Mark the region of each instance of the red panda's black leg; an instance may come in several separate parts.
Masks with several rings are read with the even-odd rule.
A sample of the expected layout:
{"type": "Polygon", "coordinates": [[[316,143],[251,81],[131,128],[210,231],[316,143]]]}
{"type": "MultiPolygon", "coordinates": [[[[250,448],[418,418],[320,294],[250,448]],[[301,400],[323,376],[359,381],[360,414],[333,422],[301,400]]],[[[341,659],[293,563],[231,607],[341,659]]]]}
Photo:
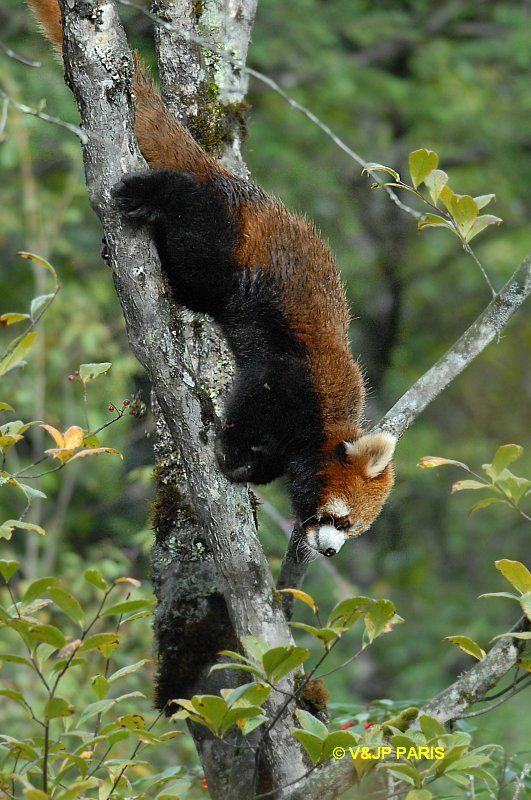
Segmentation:
{"type": "Polygon", "coordinates": [[[234,234],[226,204],[210,185],[202,182],[189,173],[170,169],[160,169],[125,176],[112,192],[115,203],[132,221],[151,224],[162,265],[175,300],[194,311],[209,313],[216,317],[219,310],[225,307],[238,279],[238,272],[233,260],[234,234]]]}

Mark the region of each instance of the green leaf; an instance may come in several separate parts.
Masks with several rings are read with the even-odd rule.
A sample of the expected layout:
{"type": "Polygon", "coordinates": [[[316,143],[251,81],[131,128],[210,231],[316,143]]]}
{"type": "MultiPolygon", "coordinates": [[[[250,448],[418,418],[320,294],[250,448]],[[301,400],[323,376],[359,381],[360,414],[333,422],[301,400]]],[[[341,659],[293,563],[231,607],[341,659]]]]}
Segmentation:
{"type": "MultiPolygon", "coordinates": [[[[520,458],[523,453],[523,448],[516,444],[507,444],[499,447],[496,452],[491,465],[496,477],[500,475],[509,465],[520,458]]],[[[484,470],[486,465],[483,466],[484,470]]]]}
{"type": "Polygon", "coordinates": [[[49,794],[33,787],[25,789],[23,793],[25,798],[29,800],[49,800],[50,796],[49,794]]]}
{"type": "Polygon", "coordinates": [[[302,623],[290,623],[291,627],[305,631],[316,638],[327,644],[338,638],[339,634],[338,631],[331,628],[320,628],[302,623]]]}
{"type": "Polygon", "coordinates": [[[236,725],[242,730],[246,721],[250,719],[259,718],[262,723],[266,718],[261,708],[257,706],[246,706],[244,707],[236,707],[229,710],[224,717],[221,725],[220,732],[221,736],[224,736],[227,731],[234,725],[236,725]]]}
{"type": "Polygon", "coordinates": [[[34,331],[22,336],[12,342],[5,355],[0,361],[0,377],[11,370],[25,363],[24,358],[32,348],[35,341],[39,334],[34,331]]]}
{"type": "Polygon", "coordinates": [[[80,797],[84,793],[86,789],[94,788],[98,787],[100,783],[98,779],[94,778],[90,778],[80,781],[76,781],[76,783],[64,791],[57,795],[54,795],[54,800],[75,800],[80,797]]]}
{"type": "Polygon", "coordinates": [[[507,500],[505,500],[499,497],[489,497],[475,504],[470,508],[468,513],[471,514],[479,510],[490,506],[494,504],[501,504],[510,505],[507,500]]]}
{"type": "Polygon", "coordinates": [[[81,729],[84,723],[95,716],[100,714],[104,714],[113,707],[122,702],[130,698],[139,697],[145,697],[141,692],[136,691],[134,692],[130,692],[117,698],[108,698],[97,701],[86,706],[83,710],[77,722],[77,728],[81,729]]]}
{"type": "Polygon", "coordinates": [[[0,662],[16,663],[25,665],[35,671],[35,665],[28,659],[21,656],[15,654],[5,653],[0,653],[0,662]]]}
{"type": "Polygon", "coordinates": [[[55,294],[47,294],[36,297],[32,300],[30,308],[30,313],[32,320],[35,320],[40,311],[51,303],[55,297],[55,294]]]}
{"type": "Polygon", "coordinates": [[[241,731],[243,736],[247,736],[254,730],[267,721],[267,717],[265,715],[261,716],[252,717],[244,722],[244,723],[241,727],[241,731]]]}
{"type": "MultiPolygon", "coordinates": [[[[34,523],[29,523],[19,520],[6,520],[0,527],[0,538],[10,539],[12,534],[13,530],[18,529],[26,530],[34,532],[40,535],[45,535],[45,530],[34,523]]],[[[14,481],[20,489],[21,486],[18,482],[14,481]]]]}
{"type": "Polygon", "coordinates": [[[17,758],[22,757],[31,762],[38,762],[42,755],[39,753],[26,742],[21,741],[4,734],[0,734],[0,739],[4,741],[11,754],[17,758]]]}
{"type": "Polygon", "coordinates": [[[27,606],[35,600],[40,597],[52,587],[57,585],[58,579],[54,576],[48,576],[41,578],[34,581],[29,585],[24,594],[22,601],[23,606],[27,606]]]}
{"type": "Polygon", "coordinates": [[[112,365],[112,362],[103,362],[101,363],[93,363],[81,364],[79,368],[79,376],[82,381],[85,382],[92,380],[109,371],[112,365]]]}
{"type": "Polygon", "coordinates": [[[12,560],[0,559],[0,572],[6,583],[7,583],[20,568],[21,564],[17,560],[12,560]]]}
{"type": "Polygon", "coordinates": [[[226,701],[221,697],[213,695],[196,695],[192,697],[191,702],[194,709],[205,721],[214,734],[218,735],[219,730],[223,720],[228,711],[226,701]]]}
{"type": "Polygon", "coordinates": [[[37,625],[32,625],[29,630],[30,633],[37,641],[51,645],[57,649],[62,649],[66,644],[67,640],[66,638],[59,628],[48,624],[39,624],[37,625]]]}
{"type": "Polygon", "coordinates": [[[496,567],[513,587],[523,594],[526,594],[531,591],[531,573],[521,562],[503,559],[495,562],[496,567]]]}
{"type": "Polygon", "coordinates": [[[475,490],[488,489],[492,491],[492,485],[490,484],[474,480],[461,480],[453,484],[451,489],[452,493],[464,490],[475,490]]]}
{"type": "Polygon", "coordinates": [[[338,747],[342,747],[346,750],[358,743],[360,737],[348,731],[336,731],[331,733],[325,738],[321,755],[322,760],[329,758],[333,753],[334,749],[338,747]]]}
{"type": "Polygon", "coordinates": [[[522,595],[520,599],[520,604],[523,611],[528,620],[531,620],[531,592],[522,595]]]}
{"type": "Polygon", "coordinates": [[[504,470],[500,475],[496,482],[497,487],[501,489],[505,496],[511,499],[516,506],[531,487],[531,481],[514,475],[508,470],[504,470]]]}
{"type": "Polygon", "coordinates": [[[400,182],[400,176],[398,172],[391,168],[387,166],[376,163],[370,162],[366,163],[362,171],[362,175],[382,171],[387,173],[391,175],[396,181],[400,182]]]}
{"type": "Polygon", "coordinates": [[[479,596],[480,599],[485,598],[492,598],[503,597],[511,599],[518,601],[520,600],[520,596],[512,593],[506,592],[495,592],[493,593],[486,593],[479,596]]]}
{"type": "Polygon", "coordinates": [[[429,193],[431,201],[435,205],[437,205],[443,188],[448,182],[448,175],[443,171],[439,169],[433,169],[426,177],[424,181],[429,193]]]}
{"type": "Polygon", "coordinates": [[[408,792],[404,800],[432,800],[433,796],[429,790],[425,789],[413,789],[408,792]]]}
{"type": "Polygon", "coordinates": [[[262,662],[268,678],[272,683],[276,683],[307,660],[310,654],[309,650],[292,645],[282,646],[269,649],[262,657],[262,662]]]}
{"type": "Polygon", "coordinates": [[[426,213],[418,220],[417,227],[419,231],[429,227],[442,227],[450,229],[452,233],[456,233],[455,227],[451,221],[439,215],[431,213],[426,213]]]}
{"type": "Polygon", "coordinates": [[[248,706],[261,706],[268,698],[272,690],[270,686],[262,682],[252,682],[238,687],[228,692],[224,697],[229,708],[231,708],[236,705],[239,707],[248,706]]]}
{"type": "Polygon", "coordinates": [[[141,668],[146,664],[151,662],[151,659],[142,659],[135,663],[122,668],[118,670],[111,674],[108,678],[108,682],[112,683],[119,679],[123,677],[131,674],[135,672],[141,668]]]}
{"type": "Polygon", "coordinates": [[[326,627],[333,627],[339,630],[348,630],[364,613],[373,601],[369,598],[364,596],[356,596],[358,597],[349,598],[338,603],[332,610],[328,618],[326,627]]]}
{"type": "Polygon", "coordinates": [[[478,660],[482,660],[486,655],[485,651],[473,640],[469,637],[465,636],[448,636],[444,638],[460,647],[465,653],[472,656],[478,660]]]}
{"type": "Polygon", "coordinates": [[[7,697],[13,700],[23,707],[27,712],[28,710],[27,704],[21,692],[15,690],[7,689],[0,689],[0,696],[7,697]]]}
{"type": "Polygon", "coordinates": [[[449,777],[449,772],[460,771],[466,773],[468,769],[480,766],[490,761],[490,756],[486,755],[482,755],[468,754],[454,762],[449,766],[445,773],[449,777]]]}
{"type": "Polygon", "coordinates": [[[0,402],[0,412],[7,411],[14,411],[13,407],[7,403],[3,402],[0,402]]]}
{"type": "Polygon", "coordinates": [[[418,720],[420,725],[421,730],[427,741],[438,738],[446,734],[446,730],[443,724],[435,718],[427,715],[421,715],[418,720]]]}
{"type": "Polygon", "coordinates": [[[93,677],[91,682],[92,688],[98,700],[102,700],[106,698],[108,694],[109,690],[109,681],[102,675],[97,675],[93,677]]]}
{"type": "Polygon", "coordinates": [[[259,663],[261,663],[263,654],[269,649],[269,645],[264,641],[252,636],[241,636],[241,642],[246,653],[256,660],[259,663]]]}
{"type": "Polygon", "coordinates": [[[156,603],[155,598],[149,598],[126,601],[121,602],[107,608],[101,614],[102,617],[114,615],[122,615],[129,612],[136,611],[140,609],[152,609],[156,603]]]}
{"type": "Polygon", "coordinates": [[[395,615],[396,609],[395,605],[389,600],[382,599],[375,601],[366,612],[364,616],[365,624],[369,642],[371,643],[388,629],[388,627],[395,615]]]}
{"type": "Polygon", "coordinates": [[[81,606],[75,597],[60,587],[52,587],[49,591],[49,595],[55,604],[73,621],[82,629],[84,624],[85,614],[81,606]]]}
{"type": "Polygon", "coordinates": [[[454,195],[448,205],[448,209],[461,236],[466,239],[478,215],[479,211],[478,207],[473,198],[467,195],[454,195]]]}
{"type": "Polygon", "coordinates": [[[104,579],[99,570],[95,569],[89,569],[84,572],[84,579],[89,583],[97,588],[105,591],[108,587],[107,583],[104,579]]]}
{"type": "Polygon", "coordinates": [[[145,719],[142,715],[135,713],[129,713],[118,718],[116,721],[119,726],[129,730],[133,730],[136,731],[141,730],[145,730],[145,719]]]}
{"type": "Polygon", "coordinates": [[[226,669],[237,670],[243,671],[262,679],[266,678],[265,672],[261,668],[248,664],[236,663],[238,664],[224,663],[214,664],[210,669],[210,672],[226,669]]]}
{"type": "Polygon", "coordinates": [[[78,655],[96,650],[99,650],[105,657],[109,656],[119,643],[119,635],[115,633],[100,633],[88,637],[83,641],[78,649],[78,655]]]}
{"type": "Polygon", "coordinates": [[[433,151],[424,149],[420,149],[410,153],[409,158],[409,169],[413,185],[415,189],[424,182],[426,178],[431,172],[437,168],[439,161],[438,155],[433,151]]]}
{"type": "Polygon", "coordinates": [[[295,715],[299,723],[304,730],[323,740],[327,737],[329,733],[327,727],[313,715],[302,709],[296,709],[295,715]]]}
{"type": "MultiPolygon", "coordinates": [[[[30,503],[36,499],[46,499],[47,495],[42,491],[17,480],[18,489],[21,489],[30,503]]],[[[45,534],[44,529],[37,525],[31,524],[31,526],[26,526],[26,530],[33,530],[41,535],[45,534]]],[[[17,527],[24,527],[20,525],[17,527]]]]}
{"type": "Polygon", "coordinates": [[[422,783],[421,773],[412,764],[404,763],[399,764],[392,764],[387,767],[386,771],[396,777],[416,787],[420,787],[422,783]]]}
{"type": "Polygon", "coordinates": [[[55,718],[59,718],[71,716],[74,713],[75,709],[68,701],[60,697],[52,697],[47,702],[44,709],[45,719],[48,720],[55,718]]]}
{"type": "Polygon", "coordinates": [[[488,194],[474,197],[474,201],[475,201],[479,209],[483,208],[491,202],[496,199],[496,195],[492,193],[488,194]]]}
{"type": "Polygon", "coordinates": [[[51,275],[53,277],[56,288],[60,288],[60,285],[57,274],[53,266],[47,261],[43,258],[37,255],[25,251],[21,251],[16,254],[24,259],[29,260],[45,268],[51,275]]]}
{"type": "Polygon", "coordinates": [[[304,730],[296,729],[292,731],[293,737],[297,739],[302,745],[314,765],[320,761],[323,748],[323,739],[319,738],[313,734],[304,730]]]}
{"type": "Polygon", "coordinates": [[[494,225],[499,225],[503,220],[497,216],[491,215],[482,215],[477,217],[466,237],[468,242],[488,227],[494,225]]]}

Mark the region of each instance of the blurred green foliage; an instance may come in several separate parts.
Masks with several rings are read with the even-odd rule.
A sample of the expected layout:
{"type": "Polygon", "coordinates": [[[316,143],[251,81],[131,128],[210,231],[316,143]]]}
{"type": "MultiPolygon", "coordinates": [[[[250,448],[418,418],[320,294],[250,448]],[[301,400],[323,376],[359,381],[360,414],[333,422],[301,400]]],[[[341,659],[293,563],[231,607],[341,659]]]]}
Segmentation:
{"type": "MultiPolygon", "coordinates": [[[[420,148],[435,149],[457,193],[497,195],[494,211],[504,224],[479,236],[475,248],[494,285],[500,288],[531,248],[531,183],[529,6],[516,0],[496,3],[338,0],[260,0],[249,61],[322,119],[363,158],[407,172],[407,153],[420,148]]],[[[442,638],[451,633],[465,633],[483,646],[514,622],[512,604],[475,602],[481,592],[506,588],[491,566],[497,558],[524,560],[529,552],[527,523],[509,508],[498,506],[468,516],[469,498],[450,495],[451,473],[417,470],[420,457],[434,454],[464,461],[478,470],[502,444],[515,442],[526,447],[519,473],[530,477],[531,318],[524,306],[501,337],[427,409],[397,447],[397,485],[386,509],[369,534],[346,547],[332,564],[313,563],[306,586],[319,603],[357,593],[392,598],[407,622],[347,670],[334,674],[329,686],[337,703],[368,702],[374,698],[415,699],[431,696],[471,662],[442,638]]],[[[488,289],[473,262],[444,231],[417,232],[415,220],[399,211],[380,190],[372,191],[360,168],[314,125],[263,84],[252,79],[249,95],[252,111],[246,152],[253,179],[317,222],[336,253],[347,286],[353,314],[352,342],[373,387],[366,414],[374,421],[452,344],[489,301],[488,289]]],[[[24,310],[29,298],[43,293],[40,274],[14,256],[25,249],[52,260],[60,275],[62,290],[45,322],[43,341],[21,372],[10,379],[10,395],[0,398],[16,407],[21,419],[40,419],[62,430],[81,421],[80,388],[67,377],[82,362],[113,362],[112,372],[91,388],[91,425],[97,428],[109,418],[108,405],[140,392],[147,399],[145,380],[128,350],[123,322],[108,270],[99,258],[101,231],[86,197],[79,144],[73,133],[4,105],[0,138],[0,255],[1,311],[24,310]]],[[[29,575],[36,578],[43,563],[57,572],[76,570],[80,556],[88,563],[129,562],[128,574],[145,574],[150,535],[145,526],[149,487],[137,479],[151,462],[150,420],[112,427],[104,443],[125,453],[124,465],[112,458],[96,460],[66,482],[63,473],[49,476],[42,489],[55,501],[35,504],[31,519],[43,525],[56,542],[52,561],[36,536],[25,540],[23,556],[29,575]]],[[[31,68],[0,50],[0,87],[11,99],[76,124],[76,110],[59,68],[19,0],[4,0],[0,9],[3,44],[42,66],[31,68]]],[[[499,741],[509,750],[523,750],[527,723],[509,704],[477,721],[479,741],[499,741]]],[[[265,546],[276,568],[286,539],[266,503],[260,513],[265,546]]],[[[149,50],[150,23],[144,16],[124,10],[134,44],[149,50]]],[[[281,489],[276,485],[263,494],[285,517],[289,512],[281,489]]],[[[349,657],[341,642],[330,657],[330,668],[349,657]]],[[[11,499],[1,518],[12,516],[11,499]]]]}

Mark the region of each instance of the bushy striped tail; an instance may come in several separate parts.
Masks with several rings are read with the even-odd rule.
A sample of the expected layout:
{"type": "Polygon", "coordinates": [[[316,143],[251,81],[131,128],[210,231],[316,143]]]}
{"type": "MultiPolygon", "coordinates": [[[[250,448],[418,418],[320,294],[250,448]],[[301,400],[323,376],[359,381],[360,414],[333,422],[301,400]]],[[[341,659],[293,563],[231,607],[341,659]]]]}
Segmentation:
{"type": "MultiPolygon", "coordinates": [[[[149,72],[139,55],[135,53],[135,68],[133,80],[133,88],[135,99],[135,130],[140,150],[151,168],[171,168],[189,171],[201,180],[206,180],[214,173],[226,172],[219,163],[205,153],[190,134],[166,108],[149,72]]],[[[62,35],[61,12],[57,0],[27,0],[44,34],[58,53],[62,54],[62,35]]]]}

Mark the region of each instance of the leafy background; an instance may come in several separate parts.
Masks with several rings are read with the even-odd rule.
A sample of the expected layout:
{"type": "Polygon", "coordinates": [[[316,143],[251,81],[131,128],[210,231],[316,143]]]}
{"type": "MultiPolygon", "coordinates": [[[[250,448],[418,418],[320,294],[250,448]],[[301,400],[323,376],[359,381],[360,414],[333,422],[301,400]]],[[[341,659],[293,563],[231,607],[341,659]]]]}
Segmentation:
{"type": "MultiPolygon", "coordinates": [[[[456,191],[476,195],[496,192],[494,211],[505,222],[477,239],[475,249],[496,287],[501,287],[531,248],[530,149],[531,94],[528,4],[519,2],[432,4],[424,1],[367,3],[360,0],[260,0],[249,62],[315,113],[365,159],[390,165],[406,175],[407,153],[422,146],[437,151],[456,191]]],[[[463,476],[452,470],[422,471],[415,467],[422,455],[440,455],[461,460],[478,469],[502,443],[517,442],[527,448],[518,473],[530,475],[531,321],[524,307],[499,339],[436,400],[401,441],[397,453],[397,484],[390,502],[370,534],[343,549],[330,570],[319,560],[311,566],[306,587],[327,611],[345,592],[391,598],[406,621],[347,670],[336,673],[328,682],[335,702],[365,704],[376,698],[415,700],[431,696],[471,663],[469,657],[442,639],[449,634],[468,634],[483,646],[514,622],[514,608],[502,600],[475,600],[479,593],[507,588],[492,564],[497,558],[525,559],[529,551],[528,524],[508,508],[498,507],[467,515],[476,496],[450,496],[450,484],[463,476]]],[[[446,350],[489,301],[489,291],[473,262],[445,231],[417,232],[414,219],[400,212],[318,128],[259,81],[252,80],[248,96],[252,107],[246,153],[253,180],[317,222],[337,255],[353,312],[352,347],[365,367],[372,390],[366,416],[374,421],[446,350]]],[[[0,312],[25,309],[31,297],[46,292],[45,275],[14,255],[27,249],[53,261],[64,287],[45,321],[42,339],[24,368],[3,379],[2,398],[15,406],[21,419],[42,419],[61,430],[83,421],[79,386],[67,378],[83,362],[111,361],[112,371],[89,388],[90,423],[94,429],[109,419],[108,405],[139,393],[147,401],[147,383],[127,348],[124,327],[108,270],[99,257],[101,232],[85,195],[79,144],[74,134],[9,107],[0,145],[0,273],[2,290],[0,312]]],[[[106,431],[102,444],[122,450],[125,460],[104,457],[45,478],[40,485],[50,499],[34,505],[30,518],[48,530],[45,542],[21,535],[2,545],[2,557],[17,556],[24,564],[24,580],[54,573],[75,584],[82,566],[95,564],[110,578],[129,573],[148,583],[150,468],[152,461],[152,422],[128,417],[106,431]]],[[[0,86],[12,99],[76,124],[76,110],[59,68],[19,0],[4,0],[0,13],[3,44],[42,66],[30,68],[0,51],[0,86]]],[[[525,748],[525,694],[476,722],[478,741],[498,741],[512,753],[525,748]]],[[[277,569],[287,540],[277,517],[290,518],[281,485],[258,491],[265,501],[260,514],[264,546],[277,569]]],[[[149,50],[150,21],[123,9],[134,44],[149,50]]],[[[128,643],[125,658],[132,662],[150,655],[149,627],[128,643]]],[[[7,489],[1,499],[2,519],[20,514],[20,497],[7,489]]],[[[38,431],[18,456],[22,461],[52,444],[38,431]]],[[[329,668],[349,657],[353,646],[346,638],[330,657],[329,668]]],[[[6,703],[0,709],[0,728],[17,722],[6,703]]],[[[183,760],[193,763],[189,745],[181,744],[183,760]]]]}

